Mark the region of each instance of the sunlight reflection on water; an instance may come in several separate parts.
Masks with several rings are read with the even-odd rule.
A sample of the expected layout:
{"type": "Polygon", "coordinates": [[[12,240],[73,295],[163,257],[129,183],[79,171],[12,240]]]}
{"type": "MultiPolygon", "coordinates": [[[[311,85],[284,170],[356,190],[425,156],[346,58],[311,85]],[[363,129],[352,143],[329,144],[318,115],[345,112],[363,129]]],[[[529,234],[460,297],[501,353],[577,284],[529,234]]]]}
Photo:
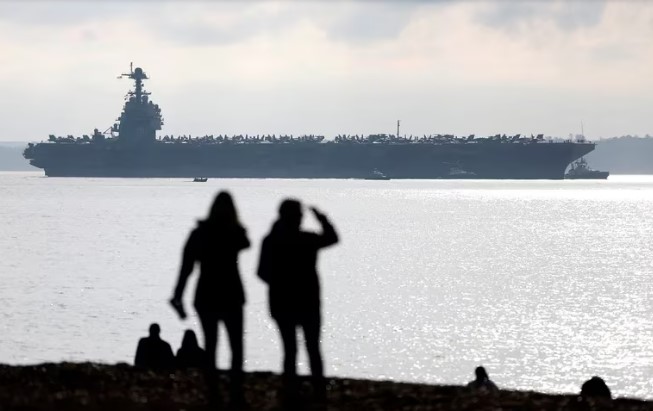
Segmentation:
{"type": "MultiPolygon", "coordinates": [[[[67,360],[132,361],[137,338],[145,334],[149,322],[159,321],[163,337],[178,347],[185,326],[200,330],[195,316],[181,324],[166,304],[176,277],[183,241],[196,220],[203,217],[217,189],[231,189],[255,247],[243,254],[240,265],[247,292],[246,346],[247,370],[280,370],[280,350],[276,330],[268,318],[265,287],[254,276],[259,243],[274,218],[277,205],[284,196],[293,195],[320,206],[331,216],[341,234],[342,244],[323,253],[321,263],[325,317],[323,340],[327,372],[333,375],[444,383],[463,383],[472,378],[473,367],[482,363],[501,387],[558,392],[577,392],[583,380],[600,374],[616,394],[653,398],[653,285],[653,244],[648,237],[653,230],[653,178],[616,176],[607,181],[444,181],[270,180],[212,180],[198,185],[179,179],[47,179],[32,173],[0,173],[1,273],[0,295],[5,307],[0,317],[0,362],[21,363],[67,360]]],[[[229,357],[221,344],[220,363],[225,366],[229,357]]],[[[190,306],[193,283],[185,298],[190,306]]],[[[306,226],[316,228],[316,223],[307,217],[306,226]]]]}

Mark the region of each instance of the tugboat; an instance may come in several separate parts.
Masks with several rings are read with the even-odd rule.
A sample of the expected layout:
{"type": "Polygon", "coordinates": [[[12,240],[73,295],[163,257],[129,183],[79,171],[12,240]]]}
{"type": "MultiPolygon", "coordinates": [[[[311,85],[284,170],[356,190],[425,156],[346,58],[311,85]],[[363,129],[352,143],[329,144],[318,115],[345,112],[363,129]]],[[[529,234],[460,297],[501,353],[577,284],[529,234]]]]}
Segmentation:
{"type": "Polygon", "coordinates": [[[365,177],[365,180],[390,180],[391,178],[387,176],[377,169],[374,169],[371,174],[367,177],[365,177]]]}
{"type": "Polygon", "coordinates": [[[591,169],[588,165],[583,156],[580,159],[572,163],[569,171],[565,175],[565,179],[607,179],[610,173],[606,171],[600,171],[591,169]]]}
{"type": "Polygon", "coordinates": [[[445,178],[452,179],[472,179],[477,178],[476,172],[466,170],[462,165],[460,161],[445,164],[449,167],[447,175],[445,178]]]}

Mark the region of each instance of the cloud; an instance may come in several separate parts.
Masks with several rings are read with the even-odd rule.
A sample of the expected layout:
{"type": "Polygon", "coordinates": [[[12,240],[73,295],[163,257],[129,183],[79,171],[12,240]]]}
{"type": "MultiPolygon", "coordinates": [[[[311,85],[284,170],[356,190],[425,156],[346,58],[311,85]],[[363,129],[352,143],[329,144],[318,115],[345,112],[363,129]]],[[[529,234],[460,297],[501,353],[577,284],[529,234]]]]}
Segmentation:
{"type": "MultiPolygon", "coordinates": [[[[565,136],[580,116],[601,131],[650,133],[650,116],[644,112],[648,91],[653,87],[653,2],[605,2],[593,10],[596,16],[571,28],[563,21],[585,15],[585,3],[554,2],[522,3],[506,2],[334,2],[150,2],[140,3],[115,2],[96,12],[79,0],[39,5],[12,3],[12,15],[0,14],[0,89],[5,98],[2,111],[11,113],[3,125],[9,135],[20,136],[28,119],[39,118],[40,133],[85,131],[113,121],[128,83],[114,79],[133,61],[152,77],[147,84],[166,114],[166,133],[239,132],[321,132],[328,135],[349,131],[379,130],[379,126],[400,118],[417,133],[432,132],[513,132],[538,131],[565,136]],[[52,13],[47,23],[40,23],[45,12],[52,13]],[[496,12],[493,22],[486,18],[496,12]]],[[[0,13],[8,9],[0,2],[0,13]]]]}
{"type": "Polygon", "coordinates": [[[321,31],[331,40],[352,44],[361,43],[367,44],[395,38],[409,25],[413,17],[421,8],[432,7],[433,3],[416,1],[396,2],[287,2],[267,2],[249,3],[245,6],[239,3],[222,3],[215,5],[205,5],[201,3],[186,5],[172,3],[168,11],[175,15],[175,19],[162,19],[166,24],[155,23],[155,29],[160,36],[174,42],[190,45],[227,45],[245,41],[258,36],[273,36],[287,31],[291,31],[298,25],[309,24],[321,31]],[[177,15],[177,9],[184,11],[177,15]]]}
{"type": "Polygon", "coordinates": [[[545,1],[524,0],[520,1],[503,1],[485,4],[485,7],[476,14],[476,21],[487,26],[508,30],[518,31],[537,30],[539,25],[548,22],[552,22],[560,29],[564,31],[574,30],[585,27],[591,27],[599,24],[603,15],[606,4],[605,0],[564,0],[545,1]]]}
{"type": "Polygon", "coordinates": [[[395,38],[420,10],[442,4],[449,4],[448,0],[388,2],[380,1],[362,1],[358,2],[340,1],[329,2],[319,1],[283,1],[217,2],[195,1],[97,1],[64,0],[55,2],[31,1],[27,4],[14,1],[0,2],[0,22],[56,29],[92,24],[102,28],[114,21],[124,22],[129,21],[143,25],[164,41],[193,46],[229,45],[247,41],[253,37],[274,35],[286,31],[303,22],[308,22],[334,40],[349,43],[367,43],[395,38]]]}
{"type": "Polygon", "coordinates": [[[0,1],[0,21],[11,23],[16,25],[45,26],[55,29],[63,27],[94,22],[99,23],[116,18],[142,17],[146,10],[153,11],[155,4],[150,1],[131,2],[119,1],[105,1],[63,0],[51,1],[27,0],[23,1],[11,0],[0,1]]]}
{"type": "Polygon", "coordinates": [[[396,39],[420,11],[443,2],[409,2],[377,2],[370,4],[365,2],[351,3],[339,3],[338,8],[329,13],[328,6],[323,8],[322,12],[317,15],[317,25],[324,30],[329,38],[337,41],[362,45],[368,44],[372,42],[396,39]]]}

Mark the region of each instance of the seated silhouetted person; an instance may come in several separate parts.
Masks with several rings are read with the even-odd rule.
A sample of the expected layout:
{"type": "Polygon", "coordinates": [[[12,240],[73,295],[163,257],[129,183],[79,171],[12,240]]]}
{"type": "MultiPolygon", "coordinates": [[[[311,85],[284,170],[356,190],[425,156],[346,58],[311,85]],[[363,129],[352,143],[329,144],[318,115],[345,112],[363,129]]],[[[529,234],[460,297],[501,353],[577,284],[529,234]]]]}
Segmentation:
{"type": "Polygon", "coordinates": [[[176,360],[176,366],[181,369],[192,368],[204,368],[207,363],[207,359],[205,351],[200,347],[199,347],[195,333],[191,330],[186,330],[182,342],[181,348],[177,351],[176,360]]]}
{"type": "Polygon", "coordinates": [[[297,338],[297,328],[302,329],[306,345],[316,396],[324,397],[323,363],[320,348],[321,316],[320,287],[317,269],[318,250],[338,242],[338,235],[326,216],[315,208],[310,209],[322,227],[322,233],[307,232],[300,229],[303,215],[301,202],[289,199],[283,201],[279,209],[279,217],[264,240],[262,245],[258,270],[258,276],[269,285],[269,304],[271,316],[277,322],[284,349],[283,373],[288,387],[293,387],[296,374],[297,338]]]}
{"type": "Polygon", "coordinates": [[[135,366],[156,370],[172,369],[174,366],[174,356],[171,348],[169,344],[160,338],[160,328],[158,324],[154,323],[150,325],[148,337],[141,338],[138,344],[135,359],[135,366]]]}
{"type": "Polygon", "coordinates": [[[489,379],[487,372],[484,367],[480,366],[475,369],[475,373],[476,379],[468,383],[466,387],[476,390],[483,390],[489,392],[494,392],[498,391],[498,387],[489,379]]]}
{"type": "Polygon", "coordinates": [[[611,399],[611,392],[603,379],[597,376],[594,376],[590,379],[583,383],[580,394],[583,400],[590,398],[599,399],[611,399]]]}

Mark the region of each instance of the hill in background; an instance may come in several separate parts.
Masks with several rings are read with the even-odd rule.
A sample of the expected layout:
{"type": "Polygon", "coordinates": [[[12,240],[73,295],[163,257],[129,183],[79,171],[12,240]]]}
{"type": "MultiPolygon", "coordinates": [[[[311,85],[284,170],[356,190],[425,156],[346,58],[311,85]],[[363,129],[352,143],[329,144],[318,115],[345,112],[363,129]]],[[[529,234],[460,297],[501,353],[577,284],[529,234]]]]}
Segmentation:
{"type": "Polygon", "coordinates": [[[647,174],[653,174],[653,137],[648,136],[646,137],[625,136],[598,140],[596,149],[585,157],[591,167],[600,170],[610,171],[611,174],[628,174],[632,175],[647,174]]]}
{"type": "Polygon", "coordinates": [[[22,153],[28,143],[22,142],[2,142],[0,145],[0,171],[38,171],[39,169],[34,167],[29,164],[28,160],[24,159],[22,153]]]}

